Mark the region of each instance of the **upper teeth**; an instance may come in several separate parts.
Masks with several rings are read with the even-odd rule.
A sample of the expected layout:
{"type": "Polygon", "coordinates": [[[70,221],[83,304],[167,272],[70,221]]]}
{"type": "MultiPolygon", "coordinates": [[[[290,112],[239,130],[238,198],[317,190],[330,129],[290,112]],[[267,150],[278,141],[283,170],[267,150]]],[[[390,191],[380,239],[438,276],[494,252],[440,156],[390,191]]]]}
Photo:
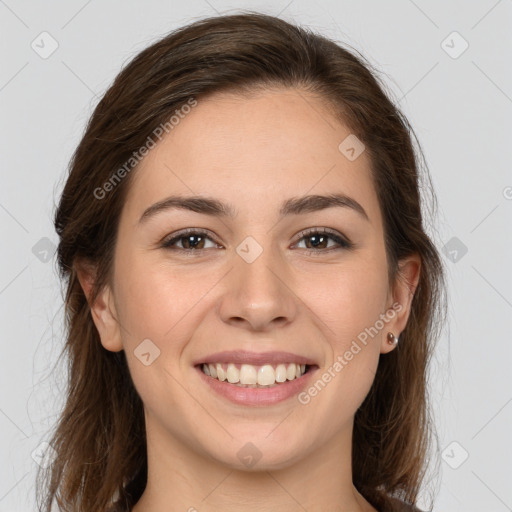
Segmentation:
{"type": "Polygon", "coordinates": [[[238,383],[246,385],[256,384],[263,385],[272,385],[277,382],[279,383],[294,379],[299,377],[305,373],[305,365],[301,365],[293,363],[285,364],[278,364],[275,368],[269,364],[261,366],[255,366],[247,364],[237,365],[233,363],[226,364],[217,363],[215,364],[203,364],[202,369],[205,374],[222,381],[226,380],[230,383],[238,383]]]}

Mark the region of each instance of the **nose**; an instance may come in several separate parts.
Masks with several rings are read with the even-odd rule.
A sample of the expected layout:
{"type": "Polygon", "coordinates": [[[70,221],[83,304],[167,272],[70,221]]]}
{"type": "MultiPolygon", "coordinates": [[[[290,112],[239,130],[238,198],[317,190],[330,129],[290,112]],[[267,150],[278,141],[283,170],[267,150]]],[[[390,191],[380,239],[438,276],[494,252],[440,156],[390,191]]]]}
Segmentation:
{"type": "Polygon", "coordinates": [[[265,249],[255,260],[249,263],[236,253],[233,259],[233,267],[226,277],[224,292],[221,301],[219,312],[222,320],[227,323],[254,331],[268,332],[278,327],[283,327],[293,321],[297,314],[298,306],[298,299],[290,285],[290,274],[287,270],[284,262],[270,249],[265,249]]]}

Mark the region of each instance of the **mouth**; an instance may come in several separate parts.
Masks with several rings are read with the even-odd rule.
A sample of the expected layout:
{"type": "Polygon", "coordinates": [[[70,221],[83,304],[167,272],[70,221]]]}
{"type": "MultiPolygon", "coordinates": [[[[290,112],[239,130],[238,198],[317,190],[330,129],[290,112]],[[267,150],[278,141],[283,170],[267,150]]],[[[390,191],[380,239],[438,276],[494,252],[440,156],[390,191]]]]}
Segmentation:
{"type": "Polygon", "coordinates": [[[273,364],[265,363],[259,356],[253,358],[253,365],[246,362],[240,362],[240,358],[247,362],[246,357],[238,358],[239,362],[231,362],[227,360],[216,362],[213,357],[207,362],[200,362],[194,366],[201,383],[205,384],[207,390],[220,398],[238,406],[253,406],[268,407],[291,399],[305,389],[311,382],[315,373],[320,367],[315,364],[308,364],[304,358],[298,358],[292,359],[287,356],[277,357],[278,361],[273,360],[273,364]]]}
{"type": "Polygon", "coordinates": [[[301,364],[293,362],[276,364],[267,364],[259,365],[232,363],[219,363],[201,363],[196,366],[204,375],[219,382],[224,382],[240,388],[248,388],[263,389],[281,386],[291,381],[296,381],[312,370],[317,365],[301,364]]]}

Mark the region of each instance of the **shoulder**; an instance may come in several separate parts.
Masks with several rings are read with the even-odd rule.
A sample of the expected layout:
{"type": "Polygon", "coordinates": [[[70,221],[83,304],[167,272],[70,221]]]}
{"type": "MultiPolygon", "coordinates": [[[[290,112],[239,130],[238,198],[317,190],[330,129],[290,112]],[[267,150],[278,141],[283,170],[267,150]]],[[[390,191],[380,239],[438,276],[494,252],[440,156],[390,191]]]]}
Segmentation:
{"type": "Polygon", "coordinates": [[[388,497],[391,502],[393,507],[392,510],[394,512],[423,512],[414,505],[410,504],[409,504],[395,497],[388,497]]]}
{"type": "Polygon", "coordinates": [[[131,512],[131,508],[118,502],[116,502],[109,507],[106,512],[131,512]]]}

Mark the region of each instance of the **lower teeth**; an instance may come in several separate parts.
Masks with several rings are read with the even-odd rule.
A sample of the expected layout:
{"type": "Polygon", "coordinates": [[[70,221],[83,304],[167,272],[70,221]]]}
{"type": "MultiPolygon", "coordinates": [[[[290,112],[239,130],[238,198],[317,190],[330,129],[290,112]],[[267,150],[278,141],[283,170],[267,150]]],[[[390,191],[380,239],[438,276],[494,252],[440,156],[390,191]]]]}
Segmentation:
{"type": "MultiPolygon", "coordinates": [[[[246,388],[267,388],[274,387],[280,384],[283,384],[287,382],[292,382],[288,380],[288,379],[283,382],[277,382],[277,381],[273,384],[268,385],[252,384],[242,384],[239,382],[235,383],[231,383],[226,379],[223,381],[215,377],[209,376],[209,377],[213,378],[216,380],[221,381],[219,382],[225,382],[235,386],[246,388]]],[[[306,371],[301,376],[308,372],[310,366],[306,365],[306,371]]],[[[295,380],[301,377],[295,377],[295,378],[291,380],[295,380]]]]}
{"type": "MultiPolygon", "coordinates": [[[[235,383],[231,383],[227,380],[221,381],[220,380],[220,379],[215,378],[215,380],[219,380],[220,382],[225,382],[235,386],[247,388],[267,388],[274,387],[278,385],[283,384],[287,382],[292,382],[287,379],[287,380],[283,382],[276,382],[273,384],[268,385],[252,384],[242,384],[239,382],[235,383]]],[[[299,377],[297,377],[291,380],[295,380],[299,377]]],[[[214,377],[209,376],[213,379],[214,377]]]]}
{"type": "Polygon", "coordinates": [[[249,384],[242,384],[239,382],[237,383],[229,383],[231,384],[239,387],[250,388],[266,388],[273,387],[283,383],[277,383],[269,385],[249,384]]]}

